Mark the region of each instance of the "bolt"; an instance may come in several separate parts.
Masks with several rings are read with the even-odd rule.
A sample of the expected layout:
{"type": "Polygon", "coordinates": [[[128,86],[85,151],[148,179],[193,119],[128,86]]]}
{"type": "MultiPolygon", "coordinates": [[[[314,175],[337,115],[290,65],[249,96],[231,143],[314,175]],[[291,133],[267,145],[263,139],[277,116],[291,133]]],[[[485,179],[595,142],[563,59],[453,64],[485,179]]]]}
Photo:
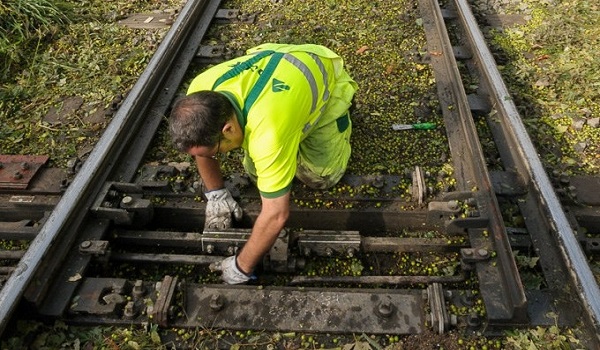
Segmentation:
{"type": "Polygon", "coordinates": [[[326,256],[330,257],[333,256],[333,252],[332,248],[328,247],[327,247],[325,251],[326,256]]]}
{"type": "Polygon", "coordinates": [[[452,326],[456,326],[458,323],[458,316],[455,314],[451,314],[450,317],[450,323],[452,326]]]}
{"type": "Polygon", "coordinates": [[[63,190],[64,190],[69,186],[70,182],[68,179],[62,179],[60,183],[60,189],[63,190]]]}
{"type": "Polygon", "coordinates": [[[87,249],[91,247],[92,246],[92,242],[88,240],[85,241],[84,241],[80,244],[80,248],[85,249],[87,249]]]}
{"type": "Polygon", "coordinates": [[[472,256],[473,252],[471,249],[464,249],[463,252],[465,256],[472,256]]]}
{"type": "Polygon", "coordinates": [[[461,296],[460,300],[462,304],[468,306],[472,306],[474,302],[474,297],[472,293],[473,292],[468,291],[467,292],[465,295],[461,296]]]}
{"type": "Polygon", "coordinates": [[[452,201],[448,201],[447,204],[449,210],[453,210],[453,211],[458,209],[459,208],[459,204],[457,200],[450,200],[452,201]]]}
{"type": "Polygon", "coordinates": [[[388,317],[392,315],[394,308],[393,304],[388,300],[384,300],[379,303],[377,311],[380,315],[384,317],[388,317]]]}
{"type": "Polygon", "coordinates": [[[303,250],[303,255],[307,257],[311,255],[311,249],[309,247],[305,247],[303,250]]]}
{"type": "Polygon", "coordinates": [[[121,203],[124,205],[128,205],[132,204],[134,200],[133,197],[130,196],[126,196],[122,198],[121,203]]]}
{"type": "Polygon", "coordinates": [[[17,171],[13,174],[13,178],[19,180],[23,178],[23,175],[18,171],[17,171]]]}
{"type": "Polygon", "coordinates": [[[219,311],[223,308],[225,303],[224,299],[221,294],[217,293],[212,295],[210,300],[209,307],[214,311],[219,311]]]}
{"type": "Polygon", "coordinates": [[[0,168],[1,170],[4,166],[3,163],[0,162],[0,168]]]}
{"type": "Polygon", "coordinates": [[[23,162],[22,164],[21,162],[21,169],[24,170],[29,170],[30,168],[29,164],[27,162],[23,162]]]}
{"type": "Polygon", "coordinates": [[[483,248],[478,250],[478,253],[480,257],[487,257],[488,255],[489,254],[487,249],[483,249],[483,248]]]}
{"type": "Polygon", "coordinates": [[[184,181],[181,179],[176,179],[173,185],[173,189],[176,191],[180,191],[184,189],[184,181]]]}
{"type": "Polygon", "coordinates": [[[123,312],[124,317],[127,319],[133,319],[135,316],[134,305],[133,301],[129,301],[125,306],[123,312]]]}
{"type": "Polygon", "coordinates": [[[176,307],[173,305],[169,306],[167,313],[169,319],[170,318],[174,318],[176,314],[176,307]]]}
{"type": "Polygon", "coordinates": [[[133,295],[135,298],[139,298],[143,296],[145,292],[142,280],[136,280],[132,291],[133,295]]]}
{"type": "Polygon", "coordinates": [[[351,258],[353,258],[355,255],[355,249],[353,248],[348,248],[346,252],[348,257],[351,258]]]}
{"type": "Polygon", "coordinates": [[[207,254],[212,254],[214,251],[214,246],[212,244],[208,244],[206,247],[206,250],[207,254]]]}
{"type": "Polygon", "coordinates": [[[476,209],[471,209],[466,211],[466,215],[469,217],[478,217],[480,216],[480,212],[476,209]]]}
{"type": "Polygon", "coordinates": [[[113,284],[112,289],[115,294],[123,294],[123,286],[121,285],[113,284]]]}
{"type": "Polygon", "coordinates": [[[476,312],[473,312],[468,315],[467,320],[468,325],[472,327],[476,327],[480,325],[481,324],[481,320],[479,316],[476,312]]]}
{"type": "Polygon", "coordinates": [[[234,246],[228,246],[227,251],[228,254],[230,255],[234,255],[237,251],[238,248],[234,246]]]}
{"type": "Polygon", "coordinates": [[[75,159],[69,159],[67,162],[67,167],[70,168],[74,168],[77,163],[77,160],[75,159]]]}

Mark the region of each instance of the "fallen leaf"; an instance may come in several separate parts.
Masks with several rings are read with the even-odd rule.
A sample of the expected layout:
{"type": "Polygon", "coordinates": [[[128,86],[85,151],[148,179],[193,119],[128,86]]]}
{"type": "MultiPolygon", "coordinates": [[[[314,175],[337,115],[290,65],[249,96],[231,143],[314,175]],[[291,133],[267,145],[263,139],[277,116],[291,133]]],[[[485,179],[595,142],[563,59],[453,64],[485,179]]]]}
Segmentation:
{"type": "Polygon", "coordinates": [[[358,54],[362,54],[369,49],[369,47],[365,45],[363,45],[363,46],[359,48],[356,52],[358,54]]]}
{"type": "Polygon", "coordinates": [[[568,130],[568,126],[562,125],[557,125],[556,127],[555,125],[555,130],[556,128],[557,132],[562,134],[563,133],[567,131],[568,130]]]}

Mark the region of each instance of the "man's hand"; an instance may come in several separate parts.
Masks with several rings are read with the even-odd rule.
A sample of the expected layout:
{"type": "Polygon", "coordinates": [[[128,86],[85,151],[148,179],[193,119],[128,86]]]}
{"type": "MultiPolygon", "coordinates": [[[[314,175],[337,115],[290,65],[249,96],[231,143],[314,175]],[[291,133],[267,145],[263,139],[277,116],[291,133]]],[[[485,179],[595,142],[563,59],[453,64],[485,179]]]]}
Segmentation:
{"type": "Polygon", "coordinates": [[[213,263],[209,265],[209,269],[213,272],[217,271],[221,271],[222,275],[221,277],[224,282],[228,284],[239,284],[247,282],[251,277],[245,274],[238,268],[236,260],[236,256],[231,256],[221,261],[213,263]]]}
{"type": "Polygon", "coordinates": [[[208,200],[206,210],[205,228],[220,229],[226,229],[231,227],[232,213],[236,220],[240,220],[242,217],[242,209],[239,205],[233,198],[230,192],[225,188],[223,189],[216,190],[205,193],[208,200]]]}

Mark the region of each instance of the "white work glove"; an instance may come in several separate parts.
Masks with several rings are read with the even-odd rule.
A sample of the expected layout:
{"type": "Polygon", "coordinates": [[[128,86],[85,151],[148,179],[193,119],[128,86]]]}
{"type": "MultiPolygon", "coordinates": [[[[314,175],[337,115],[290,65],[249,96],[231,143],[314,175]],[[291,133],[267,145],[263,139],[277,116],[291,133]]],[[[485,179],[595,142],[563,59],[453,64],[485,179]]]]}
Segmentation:
{"type": "Polygon", "coordinates": [[[220,229],[226,229],[231,227],[232,213],[236,220],[240,220],[242,217],[242,209],[239,205],[233,198],[230,192],[225,188],[216,190],[205,193],[205,195],[208,201],[206,206],[205,217],[205,228],[220,229]]]}
{"type": "Polygon", "coordinates": [[[244,283],[251,279],[251,276],[246,275],[239,269],[237,265],[236,256],[231,256],[220,261],[210,264],[209,268],[212,272],[219,271],[223,272],[221,277],[224,282],[228,284],[239,284],[244,283]]]}

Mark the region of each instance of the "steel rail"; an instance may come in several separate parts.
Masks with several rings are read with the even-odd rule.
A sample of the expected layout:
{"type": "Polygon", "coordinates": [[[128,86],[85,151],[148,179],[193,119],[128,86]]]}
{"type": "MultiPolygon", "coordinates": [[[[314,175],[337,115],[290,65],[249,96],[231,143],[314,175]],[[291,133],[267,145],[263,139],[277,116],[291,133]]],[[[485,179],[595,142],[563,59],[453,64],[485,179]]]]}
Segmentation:
{"type": "Polygon", "coordinates": [[[480,192],[479,207],[489,220],[488,226],[490,231],[489,242],[481,239],[481,233],[476,230],[468,230],[471,244],[486,246],[491,244],[497,253],[498,265],[494,268],[478,265],[476,270],[481,282],[480,289],[488,311],[488,320],[493,324],[508,323],[525,323],[527,303],[523,286],[520,280],[496,196],[491,181],[463,85],[440,6],[437,0],[420,0],[419,4],[427,37],[428,47],[437,83],[438,91],[455,169],[458,190],[480,192]]]}
{"type": "Polygon", "coordinates": [[[469,29],[467,33],[474,55],[480,64],[480,69],[489,84],[493,107],[501,111],[500,127],[503,133],[503,139],[511,144],[506,148],[518,171],[518,175],[524,177],[530,191],[536,194],[529,199],[537,200],[540,207],[545,209],[545,217],[567,264],[573,282],[596,330],[596,336],[600,338],[600,290],[588,263],[585,255],[570,224],[535,148],[528,134],[516,107],[497,67],[493,56],[485,43],[485,39],[466,0],[455,0],[457,11],[464,27],[469,29]]]}
{"type": "MultiPolygon", "coordinates": [[[[205,1],[188,1],[140,77],[115,115],[79,172],[62,197],[10,277],[0,292],[0,334],[2,334],[13,313],[29,285],[49,254],[58,265],[65,257],[49,253],[55,245],[71,246],[78,233],[77,228],[81,226],[88,214],[89,207],[99,192],[100,186],[115,168],[122,166],[119,162],[128,151],[127,146],[148,121],[144,119],[148,104],[160,94],[173,96],[177,91],[156,91],[166,80],[171,79],[173,58],[185,54],[188,65],[194,56],[196,47],[185,47],[186,39],[194,29],[198,27],[198,21],[205,9],[212,11],[209,18],[213,18],[221,1],[205,1]]],[[[159,119],[163,116],[154,114],[150,117],[159,119]]],[[[184,77],[182,72],[178,78],[184,77]]]]}

